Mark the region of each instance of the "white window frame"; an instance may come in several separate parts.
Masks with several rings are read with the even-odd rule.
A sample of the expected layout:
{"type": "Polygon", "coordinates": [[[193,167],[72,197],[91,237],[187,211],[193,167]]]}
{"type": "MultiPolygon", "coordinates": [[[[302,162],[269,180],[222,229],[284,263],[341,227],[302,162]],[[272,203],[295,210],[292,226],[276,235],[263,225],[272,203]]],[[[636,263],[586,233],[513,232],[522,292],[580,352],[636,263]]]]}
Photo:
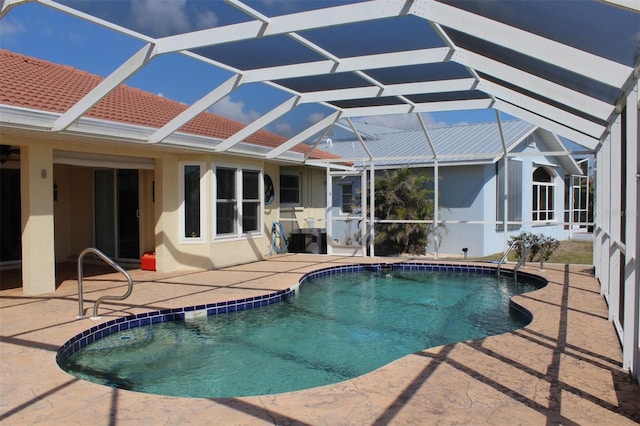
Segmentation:
{"type": "Polygon", "coordinates": [[[557,213],[556,211],[557,205],[555,198],[557,193],[556,188],[556,179],[555,172],[544,166],[537,166],[531,174],[532,178],[532,194],[531,217],[533,224],[545,224],[551,222],[555,222],[557,213]],[[533,176],[538,169],[543,169],[550,175],[550,182],[539,182],[534,180],[533,176]],[[547,195],[545,206],[540,206],[539,203],[540,190],[544,188],[547,195]],[[537,210],[534,205],[534,198],[538,200],[537,210]],[[542,213],[546,214],[546,218],[542,219],[540,218],[542,213]],[[551,189],[551,196],[549,196],[549,189],[551,189]],[[552,217],[548,217],[551,213],[552,217]],[[548,207],[551,203],[551,208],[548,207]]]}
{"type": "Polygon", "coordinates": [[[238,189],[238,202],[242,209],[242,213],[239,217],[238,223],[243,235],[261,235],[261,232],[263,220],[263,215],[262,215],[264,204],[264,178],[262,170],[249,167],[240,167],[240,186],[238,189]],[[244,199],[244,176],[245,172],[257,173],[258,193],[258,199],[244,199]],[[239,218],[244,218],[244,202],[250,202],[253,204],[257,204],[257,209],[256,216],[257,220],[256,229],[248,231],[245,231],[243,221],[239,218]]]}
{"type": "Polygon", "coordinates": [[[222,163],[214,163],[212,166],[213,173],[212,198],[212,241],[223,241],[243,239],[248,239],[262,236],[262,228],[264,221],[264,173],[262,169],[257,167],[234,164],[222,163]],[[218,169],[233,170],[235,182],[235,231],[230,233],[218,234],[217,227],[217,210],[218,198],[217,193],[218,173],[218,169]],[[243,224],[241,219],[243,214],[243,171],[258,172],[258,212],[257,216],[258,220],[257,229],[245,232],[243,228],[243,224]]]}
{"type": "Polygon", "coordinates": [[[302,177],[300,173],[292,172],[282,172],[282,170],[279,174],[279,183],[280,183],[278,192],[279,202],[282,207],[297,207],[301,205],[302,191],[301,192],[302,182],[302,177]],[[298,202],[283,202],[281,197],[282,183],[282,176],[292,176],[297,177],[298,183],[297,190],[298,198],[298,202]]]}
{"type": "Polygon", "coordinates": [[[206,210],[207,202],[206,177],[207,171],[205,162],[195,161],[179,161],[178,185],[179,205],[178,211],[179,215],[179,239],[181,243],[201,243],[206,241],[207,229],[206,210]],[[200,237],[187,237],[185,234],[186,223],[185,218],[185,192],[184,188],[185,182],[185,168],[188,166],[198,166],[200,169],[200,177],[199,181],[200,185],[200,237]]]}
{"type": "Polygon", "coordinates": [[[340,215],[349,215],[353,214],[353,210],[354,192],[353,193],[354,186],[353,182],[347,182],[341,183],[339,185],[341,191],[340,196],[340,215]],[[351,190],[349,207],[350,205],[350,211],[345,211],[344,207],[345,205],[344,199],[345,195],[345,187],[349,187],[351,190]]]}

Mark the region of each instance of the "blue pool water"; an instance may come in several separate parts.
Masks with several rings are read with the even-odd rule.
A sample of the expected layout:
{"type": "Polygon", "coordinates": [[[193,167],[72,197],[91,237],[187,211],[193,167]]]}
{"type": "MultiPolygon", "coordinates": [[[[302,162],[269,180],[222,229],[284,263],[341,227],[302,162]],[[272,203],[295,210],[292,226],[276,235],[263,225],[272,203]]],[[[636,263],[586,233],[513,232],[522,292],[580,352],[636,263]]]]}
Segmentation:
{"type": "Polygon", "coordinates": [[[116,332],[87,345],[59,362],[61,367],[71,374],[90,381],[115,387],[156,394],[195,397],[233,397],[279,393],[334,383],[367,373],[405,355],[434,346],[498,334],[524,326],[529,321],[521,314],[515,316],[508,303],[512,296],[537,289],[541,285],[500,277],[462,273],[422,272],[363,272],[328,276],[306,281],[294,297],[257,309],[143,326],[116,332]]]}

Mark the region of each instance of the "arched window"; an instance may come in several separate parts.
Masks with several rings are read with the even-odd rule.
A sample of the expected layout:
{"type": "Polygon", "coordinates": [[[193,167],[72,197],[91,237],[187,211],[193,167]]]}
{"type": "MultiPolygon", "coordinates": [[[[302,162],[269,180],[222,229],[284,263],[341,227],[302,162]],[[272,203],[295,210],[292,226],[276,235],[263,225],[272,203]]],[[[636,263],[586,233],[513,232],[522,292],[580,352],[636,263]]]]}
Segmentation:
{"type": "Polygon", "coordinates": [[[554,220],[554,182],[553,177],[549,171],[543,167],[539,167],[533,172],[532,193],[532,222],[544,222],[554,220]]]}

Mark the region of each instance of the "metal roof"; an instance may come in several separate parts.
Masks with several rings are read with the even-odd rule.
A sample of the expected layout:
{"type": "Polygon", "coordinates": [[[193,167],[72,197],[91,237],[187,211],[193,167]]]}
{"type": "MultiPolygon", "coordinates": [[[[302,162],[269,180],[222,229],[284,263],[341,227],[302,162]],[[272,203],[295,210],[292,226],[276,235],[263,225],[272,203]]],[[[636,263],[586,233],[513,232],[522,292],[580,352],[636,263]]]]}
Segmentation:
{"type": "MultiPolygon", "coordinates": [[[[429,141],[423,130],[403,130],[393,129],[353,121],[353,126],[361,137],[362,143],[351,130],[351,136],[327,139],[317,147],[342,158],[343,161],[353,162],[356,167],[366,167],[370,161],[369,154],[376,159],[375,163],[377,168],[412,167],[433,166],[436,156],[440,165],[449,166],[487,164],[496,162],[504,156],[504,149],[513,157],[533,154],[519,152],[524,142],[528,142],[530,135],[537,133],[545,148],[539,152],[541,156],[550,155],[555,157],[568,174],[582,174],[582,170],[571,156],[560,153],[569,153],[562,141],[554,134],[522,120],[510,120],[502,122],[501,128],[494,122],[434,127],[427,130],[429,141]],[[504,138],[504,148],[502,144],[504,138]]],[[[347,128],[342,123],[338,123],[338,127],[347,128]]]]}
{"type": "MultiPolygon", "coordinates": [[[[326,108],[326,117],[265,154],[264,158],[277,158],[315,134],[321,133],[341,118],[391,114],[493,108],[546,129],[592,150],[597,150],[623,107],[624,98],[638,81],[639,59],[640,7],[637,2],[622,0],[573,2],[566,0],[543,1],[531,0],[512,1],[400,0],[270,2],[233,0],[221,1],[185,0],[183,12],[189,25],[153,26],[153,18],[133,20],[130,11],[141,3],[131,0],[119,0],[116,6],[108,0],[35,0],[39,3],[139,39],[142,47],[92,91],[56,119],[49,130],[60,132],[72,130],[75,122],[116,87],[163,55],[180,54],[227,71],[229,78],[142,141],[151,144],[170,144],[175,132],[225,96],[251,83],[264,83],[281,91],[285,101],[221,143],[211,144],[210,151],[225,152],[287,112],[313,102],[326,108]]],[[[1,0],[0,18],[31,0],[1,0]]]]}
{"type": "MultiPolygon", "coordinates": [[[[499,128],[495,123],[468,124],[430,128],[428,134],[435,153],[432,150],[424,132],[420,130],[406,130],[386,131],[375,134],[367,131],[369,126],[353,123],[360,134],[367,132],[370,136],[363,141],[371,155],[378,160],[375,165],[382,167],[413,165],[428,165],[433,163],[435,154],[442,165],[475,164],[491,163],[504,156],[499,128]]],[[[318,146],[323,150],[353,161],[363,160],[368,161],[368,155],[357,137],[353,136],[350,140],[345,139],[332,141],[318,146]]],[[[507,152],[524,140],[537,129],[536,125],[520,120],[511,120],[501,123],[507,152]]]]}

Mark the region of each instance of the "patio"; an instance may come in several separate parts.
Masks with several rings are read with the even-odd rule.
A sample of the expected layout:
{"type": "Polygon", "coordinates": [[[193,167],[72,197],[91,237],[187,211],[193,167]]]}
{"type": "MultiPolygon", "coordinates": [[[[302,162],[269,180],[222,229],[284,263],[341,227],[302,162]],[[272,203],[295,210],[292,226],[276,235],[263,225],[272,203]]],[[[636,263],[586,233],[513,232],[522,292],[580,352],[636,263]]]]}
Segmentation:
{"type": "MultiPolygon", "coordinates": [[[[65,341],[96,323],[88,319],[76,320],[78,304],[74,264],[63,264],[55,293],[32,296],[23,294],[16,271],[3,271],[0,277],[1,346],[1,383],[0,422],[5,425],[21,424],[312,424],[316,425],[387,424],[635,424],[640,421],[640,387],[621,366],[622,352],[612,324],[608,319],[606,306],[591,266],[548,264],[542,274],[550,281],[547,287],[515,299],[533,313],[534,319],[527,327],[502,335],[427,349],[404,357],[366,375],[334,385],[283,394],[254,397],[219,399],[190,399],[143,394],[92,384],[65,374],[55,363],[56,351],[65,341]]],[[[309,271],[338,264],[353,263],[357,259],[345,257],[288,254],[249,264],[209,271],[164,274],[150,271],[130,270],[135,283],[130,299],[114,303],[107,301],[100,305],[101,321],[136,313],[248,297],[288,288],[309,271]]],[[[125,284],[117,273],[85,266],[85,310],[101,295],[125,293],[125,284]]],[[[357,262],[391,261],[365,258],[357,262]]],[[[528,271],[539,273],[532,264],[528,271]]]]}

